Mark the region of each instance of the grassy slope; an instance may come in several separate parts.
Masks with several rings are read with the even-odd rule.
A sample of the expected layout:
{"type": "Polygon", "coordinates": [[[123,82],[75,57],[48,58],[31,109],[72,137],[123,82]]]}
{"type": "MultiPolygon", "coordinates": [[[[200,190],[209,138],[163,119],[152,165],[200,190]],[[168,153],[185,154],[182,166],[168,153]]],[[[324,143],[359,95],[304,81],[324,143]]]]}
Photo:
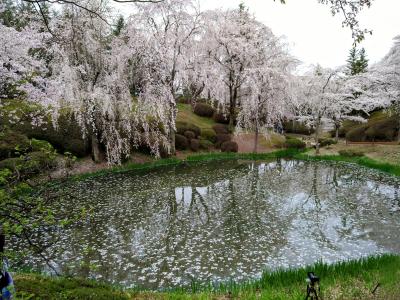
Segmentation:
{"type": "Polygon", "coordinates": [[[229,293],[233,297],[243,299],[304,299],[307,271],[314,271],[321,279],[321,293],[325,299],[397,299],[396,295],[400,295],[400,256],[385,255],[380,257],[373,257],[356,261],[343,262],[333,265],[318,264],[314,266],[295,270],[279,271],[271,273],[265,272],[260,280],[239,284],[230,283],[212,287],[196,287],[194,284],[190,290],[177,290],[166,293],[160,292],[143,292],[132,290],[124,290],[108,285],[87,280],[60,278],[52,278],[35,274],[17,274],[14,279],[18,290],[18,299],[229,299],[229,293]],[[380,286],[374,296],[370,293],[379,282],[380,286]]]}
{"type": "Polygon", "coordinates": [[[214,120],[210,118],[202,117],[201,117],[197,115],[192,112],[192,109],[190,104],[186,104],[178,103],[177,108],[178,108],[177,121],[178,122],[186,122],[191,123],[201,128],[202,129],[211,129],[213,125],[215,125],[216,124],[214,120]]]}
{"type": "MultiPolygon", "coordinates": [[[[234,284],[222,284],[218,287],[202,289],[194,285],[191,290],[172,291],[168,293],[145,292],[130,290],[124,291],[108,285],[86,280],[61,278],[49,278],[44,276],[32,274],[17,274],[15,278],[19,296],[23,299],[226,299],[229,292],[242,299],[303,299],[304,293],[306,270],[314,270],[322,279],[322,291],[325,299],[397,299],[400,294],[400,256],[391,256],[387,255],[382,257],[342,263],[333,266],[319,265],[303,269],[265,273],[261,279],[253,282],[234,284]],[[377,283],[381,283],[376,296],[371,295],[371,291],[377,283]]],[[[338,156],[321,156],[317,157],[291,150],[285,150],[272,153],[258,154],[214,153],[190,156],[184,161],[177,159],[167,159],[145,164],[133,164],[105,171],[75,177],[76,180],[94,176],[103,175],[110,172],[121,172],[154,168],[185,163],[195,163],[203,161],[234,159],[247,159],[260,160],[279,157],[289,157],[307,160],[317,160],[340,161],[354,163],[400,176],[400,165],[394,165],[375,161],[366,157],[358,158],[349,158],[338,156]]]]}

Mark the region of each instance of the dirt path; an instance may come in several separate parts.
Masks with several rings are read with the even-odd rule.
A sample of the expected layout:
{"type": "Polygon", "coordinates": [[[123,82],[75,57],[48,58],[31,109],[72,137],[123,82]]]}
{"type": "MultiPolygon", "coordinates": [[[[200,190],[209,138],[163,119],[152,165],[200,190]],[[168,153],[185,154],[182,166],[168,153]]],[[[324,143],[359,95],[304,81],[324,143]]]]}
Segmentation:
{"type": "MultiPolygon", "coordinates": [[[[238,152],[241,153],[249,153],[253,152],[254,148],[254,134],[240,134],[234,136],[233,139],[238,145],[238,152]]],[[[257,152],[259,153],[266,152],[270,152],[276,150],[271,144],[271,142],[266,140],[265,136],[260,135],[257,148],[257,152]]]]}

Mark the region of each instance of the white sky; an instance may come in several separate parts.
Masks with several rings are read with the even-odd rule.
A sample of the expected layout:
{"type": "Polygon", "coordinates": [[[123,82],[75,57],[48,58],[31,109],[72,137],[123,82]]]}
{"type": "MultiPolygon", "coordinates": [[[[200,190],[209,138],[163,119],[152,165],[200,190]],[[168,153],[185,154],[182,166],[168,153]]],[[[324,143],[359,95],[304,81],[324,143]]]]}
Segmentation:
{"type": "MultiPolygon", "coordinates": [[[[276,35],[285,36],[292,54],[307,65],[318,63],[325,67],[337,67],[345,64],[349,51],[352,46],[352,41],[350,29],[342,27],[342,20],[340,15],[332,17],[328,6],[319,4],[317,0],[287,0],[285,5],[281,4],[279,0],[244,0],[245,5],[250,8],[250,12],[255,14],[256,18],[271,28],[276,35]]],[[[378,61],[388,52],[392,45],[392,40],[396,35],[400,35],[400,0],[375,0],[370,9],[363,10],[359,17],[361,27],[373,30],[373,36],[368,35],[362,45],[365,49],[371,64],[378,61]]],[[[236,8],[242,0],[199,0],[202,10],[217,8],[236,8]]],[[[119,4],[117,9],[126,12],[127,7],[119,4]]]]}
{"type": "MultiPolygon", "coordinates": [[[[340,16],[332,17],[329,7],[318,3],[317,0],[287,0],[285,5],[280,4],[280,0],[244,0],[245,4],[256,17],[260,21],[270,27],[276,35],[282,35],[286,37],[291,49],[291,53],[306,64],[314,64],[319,63],[325,67],[335,67],[345,64],[348,56],[348,52],[352,46],[351,31],[347,28],[342,28],[342,20],[340,16]]],[[[378,61],[389,51],[392,44],[392,40],[396,35],[400,35],[400,0],[374,0],[372,7],[361,12],[359,21],[363,27],[373,30],[373,36],[368,35],[362,46],[366,48],[366,52],[371,64],[378,61]]],[[[203,9],[237,7],[242,0],[199,0],[203,9]]]]}

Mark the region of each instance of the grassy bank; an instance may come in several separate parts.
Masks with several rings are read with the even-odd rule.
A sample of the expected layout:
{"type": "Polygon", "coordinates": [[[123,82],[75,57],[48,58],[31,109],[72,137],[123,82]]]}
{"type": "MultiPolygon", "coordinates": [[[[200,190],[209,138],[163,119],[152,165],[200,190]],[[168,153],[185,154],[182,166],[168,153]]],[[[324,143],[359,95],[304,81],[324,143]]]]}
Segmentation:
{"type": "Polygon", "coordinates": [[[194,285],[187,289],[173,290],[169,292],[150,292],[134,290],[124,290],[109,285],[81,279],[53,278],[35,274],[16,274],[15,279],[18,290],[18,299],[229,299],[233,298],[244,299],[304,299],[306,283],[307,271],[314,271],[321,279],[321,293],[324,299],[399,299],[395,296],[400,294],[400,256],[385,255],[378,257],[372,257],[354,261],[343,262],[333,265],[319,264],[309,267],[299,269],[273,272],[265,272],[259,280],[240,284],[230,283],[204,287],[194,285]],[[379,286],[374,295],[372,292],[379,282],[379,286]]]}
{"type": "Polygon", "coordinates": [[[295,149],[286,149],[268,153],[230,153],[214,152],[190,155],[185,159],[173,158],[155,160],[155,161],[143,163],[130,163],[119,166],[112,167],[94,172],[75,175],[70,177],[71,180],[81,180],[114,173],[119,173],[138,170],[149,170],[169,166],[177,166],[183,164],[190,164],[202,162],[216,161],[240,159],[247,160],[260,160],[278,158],[293,158],[303,152],[295,149]]]}

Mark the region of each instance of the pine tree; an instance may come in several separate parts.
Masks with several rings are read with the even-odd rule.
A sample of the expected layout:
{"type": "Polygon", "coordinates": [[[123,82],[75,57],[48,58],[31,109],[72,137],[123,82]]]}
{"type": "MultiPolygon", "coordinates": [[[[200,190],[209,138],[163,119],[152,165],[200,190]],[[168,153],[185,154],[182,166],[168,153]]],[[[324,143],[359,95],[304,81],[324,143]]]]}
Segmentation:
{"type": "Polygon", "coordinates": [[[347,60],[348,66],[347,64],[348,75],[355,75],[357,74],[366,72],[368,67],[368,60],[366,57],[365,49],[363,47],[361,50],[357,50],[354,46],[349,52],[349,56],[347,60]]]}
{"type": "Polygon", "coordinates": [[[366,57],[365,50],[363,47],[359,52],[357,63],[357,74],[360,73],[364,73],[367,71],[368,65],[368,60],[366,57]]]}
{"type": "Polygon", "coordinates": [[[117,21],[117,25],[116,23],[115,28],[113,32],[115,36],[119,36],[122,30],[125,26],[125,21],[123,16],[121,14],[117,21]]]}
{"type": "Polygon", "coordinates": [[[353,75],[357,74],[357,64],[358,56],[356,47],[353,47],[349,52],[349,56],[347,60],[348,65],[347,66],[348,73],[349,75],[353,75]]]}

